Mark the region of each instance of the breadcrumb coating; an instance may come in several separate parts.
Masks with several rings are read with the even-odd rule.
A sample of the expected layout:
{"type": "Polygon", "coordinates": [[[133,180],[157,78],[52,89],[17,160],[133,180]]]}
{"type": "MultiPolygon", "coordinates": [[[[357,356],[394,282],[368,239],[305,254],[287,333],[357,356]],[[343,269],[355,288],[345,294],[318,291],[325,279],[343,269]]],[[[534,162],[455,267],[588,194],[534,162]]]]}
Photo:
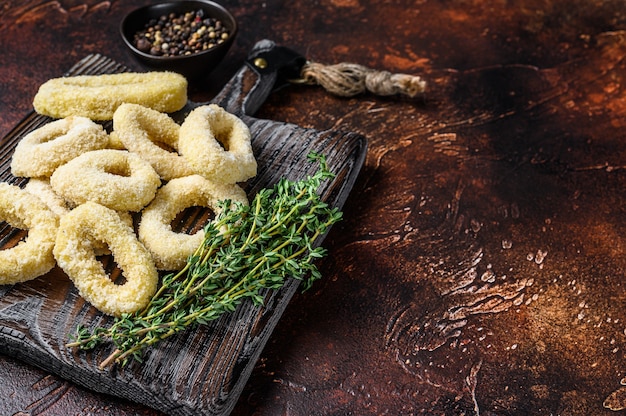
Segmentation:
{"type": "Polygon", "coordinates": [[[116,137],[126,149],[139,155],[150,163],[163,180],[168,180],[179,177],[191,175],[193,171],[184,158],[177,153],[180,127],[175,121],[166,114],[151,109],[147,107],[135,104],[122,104],[116,111],[113,117],[113,127],[116,137]]]}
{"type": "Polygon", "coordinates": [[[117,212],[93,202],[88,202],[77,207],[61,219],[53,252],[58,264],[74,283],[82,297],[103,313],[116,316],[137,311],[147,304],[155,292],[158,284],[158,274],[150,253],[138,240],[133,229],[122,220],[117,212]],[[126,281],[121,285],[114,283],[106,273],[102,264],[96,257],[93,245],[97,242],[103,242],[107,244],[126,281]]]}
{"type": "Polygon", "coordinates": [[[29,231],[26,240],[20,242],[15,246],[9,249],[0,250],[0,284],[13,284],[34,279],[45,274],[53,268],[55,264],[53,252],[58,225],[57,217],[43,202],[33,195],[23,190],[17,186],[6,183],[0,183],[0,220],[5,221],[13,227],[29,231]]]}
{"type": "Polygon", "coordinates": [[[47,205],[49,209],[59,217],[61,217],[69,212],[73,206],[66,200],[56,193],[53,189],[48,178],[31,178],[23,189],[29,193],[37,197],[47,205]]]}
{"type": "Polygon", "coordinates": [[[90,201],[96,202],[117,211],[125,211],[138,212],[154,198],[157,189],[161,184],[161,180],[150,164],[138,155],[124,150],[104,149],[84,153],[59,168],[51,175],[50,182],[56,193],[78,205],[90,201]]]}
{"type": "Polygon", "coordinates": [[[109,140],[108,135],[102,126],[85,117],[71,116],[63,119],[56,120],[30,132],[20,140],[15,149],[11,162],[11,170],[13,175],[19,177],[49,177],[55,169],[79,155],[88,151],[102,149],[108,146],[109,140]]]}
{"type": "Polygon", "coordinates": [[[223,183],[232,183],[243,182],[257,174],[257,163],[252,150],[250,132],[246,124],[239,118],[214,104],[196,107],[187,117],[180,127],[179,152],[188,162],[194,172],[210,180],[223,183]]]}
{"type": "Polygon", "coordinates": [[[84,116],[92,120],[111,120],[116,109],[123,103],[132,103],[141,104],[161,112],[174,112],[182,108],[187,103],[187,92],[188,82],[182,75],[172,72],[162,72],[155,71],[143,73],[128,73],[93,75],[84,75],[51,79],[42,84],[34,97],[33,106],[37,113],[55,118],[63,118],[74,115],[84,116]]]}
{"type": "Polygon", "coordinates": [[[182,268],[187,260],[202,243],[204,239],[204,233],[202,229],[192,235],[173,232],[171,225],[176,216],[186,208],[197,206],[210,208],[215,214],[219,213],[218,202],[227,200],[248,204],[247,196],[241,187],[235,184],[223,184],[210,181],[199,175],[193,175],[186,177],[174,179],[159,189],[155,198],[142,212],[138,233],[139,238],[152,254],[158,269],[165,270],[176,270],[182,268]]]}

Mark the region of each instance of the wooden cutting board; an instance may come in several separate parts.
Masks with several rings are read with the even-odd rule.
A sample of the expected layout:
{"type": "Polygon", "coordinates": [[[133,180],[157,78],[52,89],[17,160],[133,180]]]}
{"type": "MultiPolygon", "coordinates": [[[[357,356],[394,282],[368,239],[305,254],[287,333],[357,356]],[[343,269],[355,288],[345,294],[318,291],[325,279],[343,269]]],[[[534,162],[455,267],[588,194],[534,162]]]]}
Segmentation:
{"type": "MultiPolygon", "coordinates": [[[[99,348],[90,353],[66,348],[69,334],[73,334],[78,325],[93,327],[106,325],[113,320],[101,314],[81,298],[69,279],[58,267],[46,275],[24,284],[0,286],[0,353],[13,356],[93,390],[129,399],[173,415],[226,415],[232,410],[260,354],[298,285],[296,280],[289,281],[283,289],[267,293],[264,307],[255,307],[247,301],[235,311],[210,325],[172,337],[146,353],[143,364],[132,363],[123,368],[116,366],[101,371],[97,365],[112,352],[112,347],[99,348]]],[[[272,186],[281,176],[296,180],[313,173],[318,167],[308,162],[305,156],[313,150],[325,154],[330,168],[337,176],[320,190],[325,200],[334,206],[342,207],[365,160],[367,142],[363,136],[348,132],[312,130],[281,122],[256,119],[251,116],[262,104],[280,80],[284,62],[280,63],[280,48],[266,40],[258,43],[251,52],[247,61],[212,102],[216,103],[242,118],[250,128],[253,138],[253,149],[259,165],[258,175],[245,186],[250,197],[260,189],[272,186]],[[262,58],[267,65],[254,66],[256,58],[262,58]]],[[[10,160],[16,144],[27,133],[52,120],[32,112],[0,142],[0,180],[23,186],[26,180],[13,177],[10,172],[10,160]]],[[[125,67],[101,55],[90,55],[77,64],[65,75],[97,74],[123,72],[125,67]]],[[[0,247],[9,247],[24,236],[24,231],[14,229],[0,221],[0,247]]],[[[195,104],[189,103],[179,118],[195,104]]]]}

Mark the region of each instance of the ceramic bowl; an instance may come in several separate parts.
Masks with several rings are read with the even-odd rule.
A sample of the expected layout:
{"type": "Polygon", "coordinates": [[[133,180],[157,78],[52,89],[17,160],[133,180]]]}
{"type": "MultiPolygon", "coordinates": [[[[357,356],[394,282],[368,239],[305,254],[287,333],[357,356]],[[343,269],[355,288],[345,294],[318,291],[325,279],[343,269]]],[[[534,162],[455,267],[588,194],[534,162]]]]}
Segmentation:
{"type": "Polygon", "coordinates": [[[220,5],[214,2],[204,0],[184,1],[169,1],[141,7],[132,11],[123,18],[120,27],[121,37],[131,53],[141,64],[152,70],[173,71],[179,73],[192,80],[204,77],[209,73],[221,62],[232,45],[238,29],[236,20],[230,12],[220,5]],[[211,17],[220,21],[229,34],[228,38],[210,49],[188,55],[166,56],[155,55],[138,49],[134,42],[135,34],[144,29],[149,21],[171,13],[178,15],[203,10],[204,18],[211,17]]]}

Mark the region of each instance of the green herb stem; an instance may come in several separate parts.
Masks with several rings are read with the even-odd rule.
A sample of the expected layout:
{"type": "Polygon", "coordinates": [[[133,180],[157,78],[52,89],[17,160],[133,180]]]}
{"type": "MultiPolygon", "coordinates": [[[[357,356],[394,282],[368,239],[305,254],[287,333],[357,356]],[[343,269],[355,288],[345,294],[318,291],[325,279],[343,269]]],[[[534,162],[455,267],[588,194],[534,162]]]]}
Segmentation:
{"type": "Polygon", "coordinates": [[[160,287],[148,305],[138,313],[120,316],[109,328],[98,327],[92,331],[80,326],[73,342],[67,343],[68,347],[91,349],[103,343],[112,342],[116,348],[101,364],[103,368],[115,362],[125,365],[132,357],[140,361],[144,349],[189,328],[208,323],[235,309],[245,299],[250,298],[255,305],[263,304],[263,290],[279,289],[290,277],[304,281],[304,289],[321,276],[312,261],[325,255],[325,249],[313,247],[313,243],[341,218],[341,212],[328,206],[317,192],[322,180],[335,177],[328,169],[324,156],[313,154],[309,158],[320,162],[320,168],[315,174],[297,182],[281,179],[273,188],[260,190],[249,207],[224,201],[221,212],[216,219],[205,227],[205,240],[190,258],[182,270],[164,276],[160,287]]]}

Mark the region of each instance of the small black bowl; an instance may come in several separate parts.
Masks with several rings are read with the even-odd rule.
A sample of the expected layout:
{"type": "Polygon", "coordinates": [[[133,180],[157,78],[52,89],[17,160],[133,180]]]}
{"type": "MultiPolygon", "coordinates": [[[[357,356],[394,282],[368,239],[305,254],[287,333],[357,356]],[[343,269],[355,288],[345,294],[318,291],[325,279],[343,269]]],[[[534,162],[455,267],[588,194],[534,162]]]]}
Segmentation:
{"type": "Polygon", "coordinates": [[[190,80],[198,79],[205,76],[210,72],[221,62],[232,45],[238,30],[237,22],[231,13],[219,4],[210,1],[200,0],[183,0],[181,1],[172,1],[145,6],[130,12],[122,21],[120,27],[120,33],[123,40],[134,57],[143,65],[153,70],[172,71],[183,75],[190,80]],[[205,17],[210,17],[220,20],[229,34],[226,40],[210,49],[188,55],[174,56],[159,56],[141,51],[135,46],[133,40],[136,33],[144,29],[145,25],[152,19],[157,19],[161,16],[173,13],[177,15],[202,10],[205,17]]]}

